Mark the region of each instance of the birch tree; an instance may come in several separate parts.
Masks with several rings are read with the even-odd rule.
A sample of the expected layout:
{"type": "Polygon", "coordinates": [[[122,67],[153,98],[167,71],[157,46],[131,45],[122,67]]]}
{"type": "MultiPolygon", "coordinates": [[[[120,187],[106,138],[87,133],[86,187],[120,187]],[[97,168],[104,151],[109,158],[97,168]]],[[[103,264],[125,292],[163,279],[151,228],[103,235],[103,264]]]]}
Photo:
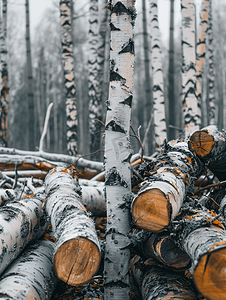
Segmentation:
{"type": "Polygon", "coordinates": [[[150,21],[151,43],[151,56],[153,79],[153,88],[152,86],[153,94],[154,121],[155,135],[155,139],[156,147],[158,150],[163,143],[166,138],[167,140],[167,134],[165,112],[164,92],[163,73],[161,57],[161,52],[160,37],[158,21],[158,13],[157,0],[150,0],[150,11],[149,9],[150,17],[150,21]]]}
{"type": "Polygon", "coordinates": [[[99,85],[98,76],[98,40],[99,36],[98,17],[98,0],[90,0],[90,6],[89,13],[90,11],[89,20],[90,27],[89,30],[89,52],[88,67],[89,71],[88,80],[89,107],[89,120],[90,142],[90,152],[92,153],[100,149],[100,134],[96,132],[100,130],[100,122],[97,121],[97,119],[101,119],[101,105],[99,101],[98,94],[99,85]]]}
{"type": "Polygon", "coordinates": [[[1,71],[2,75],[1,92],[1,97],[0,118],[1,118],[0,125],[0,145],[3,146],[7,146],[7,142],[8,120],[8,103],[9,99],[8,88],[8,77],[7,56],[7,48],[6,44],[7,30],[7,1],[3,0],[2,18],[1,27],[1,37],[0,35],[1,41],[1,71]]]}
{"type": "Polygon", "coordinates": [[[201,124],[201,108],[197,98],[196,87],[196,64],[195,41],[195,23],[194,4],[194,0],[181,0],[182,24],[182,101],[183,107],[184,123],[185,137],[189,136],[192,132],[199,129],[201,124]]]}
{"type": "Polygon", "coordinates": [[[107,212],[107,219],[106,244],[104,268],[105,284],[105,299],[130,300],[130,287],[128,274],[130,257],[130,250],[126,247],[129,242],[128,235],[130,228],[129,208],[126,204],[131,188],[131,175],[130,166],[131,148],[129,138],[131,107],[133,95],[132,91],[133,85],[134,53],[133,30],[135,15],[134,0],[124,0],[122,1],[112,0],[110,4],[111,14],[111,31],[110,62],[111,66],[110,71],[110,78],[109,99],[107,105],[107,110],[105,134],[105,153],[106,163],[105,167],[106,173],[105,177],[107,212]]]}
{"type": "Polygon", "coordinates": [[[202,97],[202,77],[205,59],[206,47],[206,39],[207,25],[209,9],[209,0],[205,0],[200,16],[199,37],[198,36],[197,49],[197,60],[196,64],[197,64],[196,68],[197,86],[197,91],[198,103],[200,103],[202,109],[203,121],[204,126],[208,125],[207,124],[207,111],[206,102],[204,101],[204,97],[202,97]]]}
{"type": "Polygon", "coordinates": [[[35,146],[34,131],[35,128],[34,123],[34,103],[33,86],[32,65],[31,53],[30,38],[30,28],[29,7],[29,0],[26,0],[26,5],[25,3],[26,11],[26,43],[27,63],[26,67],[27,73],[27,82],[26,80],[27,88],[28,109],[28,141],[29,145],[28,146],[30,150],[34,150],[35,146]]]}
{"type": "Polygon", "coordinates": [[[74,70],[73,46],[72,39],[71,12],[72,4],[72,0],[60,0],[60,11],[61,25],[62,43],[62,61],[64,72],[64,80],[66,91],[66,115],[67,137],[67,148],[69,155],[77,156],[77,127],[78,123],[77,114],[76,91],[75,83],[74,70]]]}
{"type": "Polygon", "coordinates": [[[216,103],[215,96],[215,74],[214,61],[214,57],[213,30],[212,9],[212,0],[210,0],[209,5],[208,26],[208,50],[209,56],[208,67],[208,87],[209,95],[208,116],[208,124],[212,125],[216,125],[216,106],[215,108],[216,103]]]}

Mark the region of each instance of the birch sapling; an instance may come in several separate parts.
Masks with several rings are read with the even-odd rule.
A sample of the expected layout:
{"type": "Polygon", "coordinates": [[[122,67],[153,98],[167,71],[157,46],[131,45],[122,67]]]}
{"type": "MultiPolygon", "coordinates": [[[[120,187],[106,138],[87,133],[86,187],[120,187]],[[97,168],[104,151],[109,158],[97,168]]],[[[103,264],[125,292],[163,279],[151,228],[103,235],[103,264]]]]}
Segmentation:
{"type": "Polygon", "coordinates": [[[99,268],[101,256],[99,243],[94,224],[90,218],[81,202],[81,192],[78,183],[76,184],[68,169],[62,166],[58,166],[49,172],[45,179],[45,190],[47,195],[46,202],[46,210],[50,218],[52,228],[56,242],[54,257],[54,267],[58,278],[70,285],[77,286],[85,283],[89,281],[99,268]]]}
{"type": "Polygon", "coordinates": [[[126,247],[129,243],[128,233],[130,232],[130,219],[129,208],[127,204],[128,193],[131,191],[131,174],[130,159],[132,154],[129,137],[131,109],[133,94],[132,92],[133,84],[134,52],[133,29],[135,14],[134,0],[126,0],[120,1],[114,0],[110,2],[111,17],[110,26],[111,30],[110,63],[110,76],[109,99],[107,102],[107,111],[105,133],[105,177],[107,212],[107,221],[106,244],[104,268],[105,286],[105,300],[111,299],[114,300],[119,299],[130,300],[130,287],[128,271],[129,272],[130,250],[126,247]]]}
{"type": "Polygon", "coordinates": [[[45,300],[49,300],[57,283],[57,278],[55,274],[52,260],[53,258],[54,247],[54,243],[46,240],[38,240],[27,248],[24,251],[10,266],[3,275],[0,280],[0,299],[8,299],[6,300],[14,299],[27,300],[25,299],[45,300]]]}

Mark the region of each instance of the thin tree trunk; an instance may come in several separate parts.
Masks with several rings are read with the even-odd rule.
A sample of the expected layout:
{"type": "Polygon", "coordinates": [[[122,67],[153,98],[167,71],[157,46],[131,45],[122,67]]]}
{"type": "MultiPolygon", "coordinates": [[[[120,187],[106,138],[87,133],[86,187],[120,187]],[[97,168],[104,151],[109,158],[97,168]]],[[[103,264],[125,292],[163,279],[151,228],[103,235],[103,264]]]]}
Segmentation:
{"type": "Polygon", "coordinates": [[[212,4],[212,0],[210,0],[210,4],[208,19],[208,50],[209,54],[208,67],[209,65],[208,74],[208,89],[209,93],[208,114],[208,124],[213,125],[217,125],[216,122],[217,118],[216,113],[216,109],[215,88],[215,72],[214,57],[214,53],[213,32],[213,28],[212,11],[213,13],[212,4]]]}
{"type": "MultiPolygon", "coordinates": [[[[98,19],[98,0],[90,0],[90,9],[89,22],[90,26],[89,31],[89,52],[88,67],[89,71],[88,80],[89,107],[89,121],[90,143],[90,151],[91,153],[95,152],[100,149],[100,137],[101,123],[97,121],[97,119],[101,120],[101,106],[99,94],[99,80],[98,49],[98,40],[99,36],[98,19]]],[[[99,159],[100,155],[96,153],[90,157],[95,158],[99,159]]]]}
{"type": "Polygon", "coordinates": [[[59,279],[70,285],[76,286],[81,285],[89,281],[99,268],[101,255],[100,254],[100,246],[93,222],[89,217],[84,207],[80,201],[80,189],[78,185],[71,176],[70,171],[62,166],[51,170],[45,179],[45,190],[47,195],[46,210],[51,221],[52,228],[56,242],[56,246],[54,256],[54,268],[59,279]]]}
{"type": "Polygon", "coordinates": [[[181,0],[182,24],[182,100],[184,119],[184,123],[185,137],[187,137],[194,131],[200,129],[201,121],[201,109],[200,104],[198,101],[196,90],[196,67],[195,36],[195,25],[194,4],[193,0],[181,0]]]}
{"type": "Polygon", "coordinates": [[[55,274],[53,265],[52,261],[54,249],[54,243],[46,240],[41,240],[30,246],[15,261],[10,266],[1,278],[0,282],[1,290],[0,299],[18,299],[23,300],[32,299],[39,300],[50,299],[54,289],[57,283],[57,279],[55,274]]]}
{"type": "MultiPolygon", "coordinates": [[[[150,66],[149,54],[148,35],[147,30],[146,9],[146,0],[142,0],[142,12],[143,36],[144,56],[145,77],[145,91],[146,95],[145,108],[145,114],[146,118],[145,123],[145,129],[147,128],[149,121],[152,117],[153,104],[153,100],[151,90],[150,66]]],[[[153,121],[151,127],[152,128],[150,128],[147,141],[147,145],[143,145],[145,149],[147,149],[146,153],[147,152],[150,156],[152,154],[154,150],[153,135],[153,121]]]]}
{"type": "Polygon", "coordinates": [[[29,150],[35,150],[35,141],[34,137],[35,137],[34,133],[35,129],[34,118],[34,103],[33,86],[32,65],[31,55],[30,38],[30,30],[29,9],[29,0],[26,0],[26,5],[25,3],[26,9],[26,43],[27,63],[27,89],[29,114],[28,117],[28,141],[29,145],[28,146],[29,150]]]}
{"type": "Polygon", "coordinates": [[[197,87],[197,91],[198,103],[200,103],[202,111],[203,119],[203,124],[207,124],[207,109],[206,102],[202,96],[202,77],[205,59],[206,45],[206,38],[207,26],[209,10],[209,0],[205,0],[205,2],[200,15],[201,22],[200,23],[199,32],[199,36],[197,44],[197,63],[196,69],[197,87]]]}
{"type": "MultiPolygon", "coordinates": [[[[169,124],[173,126],[176,126],[176,101],[174,89],[175,89],[174,84],[174,0],[170,0],[170,26],[169,47],[169,72],[168,76],[169,80],[168,94],[169,102],[169,124]]],[[[175,131],[174,129],[169,127],[168,133],[169,135],[169,140],[173,140],[175,137],[175,131]]]]}
{"type": "Polygon", "coordinates": [[[110,61],[111,65],[110,72],[110,82],[109,97],[107,109],[105,136],[105,151],[106,163],[105,167],[106,173],[105,177],[107,210],[107,221],[106,246],[104,266],[105,280],[105,300],[130,300],[130,294],[129,272],[130,251],[127,247],[129,240],[127,236],[130,230],[130,225],[129,208],[124,204],[131,190],[131,173],[130,168],[131,148],[129,139],[130,121],[132,100],[134,55],[133,27],[135,16],[135,10],[134,5],[135,1],[131,0],[125,0],[121,1],[113,0],[110,5],[111,13],[111,46],[110,61]]]}
{"type": "Polygon", "coordinates": [[[8,85],[8,77],[7,56],[7,47],[6,43],[7,31],[7,0],[3,0],[2,16],[1,29],[2,32],[1,37],[1,71],[2,75],[1,92],[1,110],[0,119],[1,117],[0,126],[0,145],[5,147],[7,146],[7,142],[8,120],[8,104],[9,100],[8,85]]]}
{"type": "Polygon", "coordinates": [[[72,39],[71,12],[72,0],[60,0],[60,11],[61,23],[62,45],[62,60],[64,72],[64,80],[66,91],[65,104],[66,102],[66,116],[67,134],[66,132],[67,138],[67,148],[69,155],[77,156],[78,148],[77,128],[78,122],[77,115],[76,92],[74,69],[73,46],[72,39]]]}
{"type": "Polygon", "coordinates": [[[163,143],[167,139],[167,133],[165,112],[164,91],[163,72],[161,56],[160,33],[159,33],[157,0],[150,0],[150,7],[149,11],[150,15],[150,21],[151,43],[151,60],[152,64],[153,84],[153,99],[154,117],[155,139],[155,147],[158,151],[163,143]]]}

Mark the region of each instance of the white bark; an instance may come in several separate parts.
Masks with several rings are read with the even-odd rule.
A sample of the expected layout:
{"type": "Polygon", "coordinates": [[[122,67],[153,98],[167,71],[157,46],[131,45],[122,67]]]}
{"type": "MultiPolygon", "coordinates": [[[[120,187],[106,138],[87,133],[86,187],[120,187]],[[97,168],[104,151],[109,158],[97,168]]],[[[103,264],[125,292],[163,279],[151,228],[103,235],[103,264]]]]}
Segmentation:
{"type": "Polygon", "coordinates": [[[201,121],[201,112],[200,103],[198,103],[196,89],[196,69],[195,64],[196,64],[195,41],[195,25],[194,0],[181,0],[182,24],[182,88],[182,98],[184,119],[184,123],[185,137],[187,137],[194,131],[200,129],[201,121]]]}
{"type": "Polygon", "coordinates": [[[54,272],[53,261],[52,263],[54,248],[54,243],[46,240],[41,240],[32,245],[23,252],[10,266],[1,278],[0,283],[0,298],[9,300],[11,299],[26,300],[24,299],[44,300],[48,300],[51,296],[57,282],[56,276],[54,272]]]}
{"type": "Polygon", "coordinates": [[[161,56],[161,52],[160,35],[158,21],[158,13],[157,0],[150,0],[150,6],[149,10],[150,16],[150,21],[151,43],[151,57],[153,80],[153,97],[154,119],[155,137],[156,149],[158,150],[163,143],[166,138],[167,141],[167,134],[165,114],[164,90],[163,73],[161,56]]]}
{"type": "Polygon", "coordinates": [[[130,159],[132,154],[129,137],[131,109],[132,100],[134,55],[133,33],[132,29],[135,15],[134,1],[130,1],[124,0],[120,2],[113,0],[111,3],[111,25],[110,80],[109,96],[105,133],[105,147],[106,169],[105,179],[107,208],[107,229],[106,240],[105,263],[105,299],[119,299],[130,300],[130,290],[128,272],[129,268],[130,254],[129,249],[122,249],[128,244],[129,240],[127,236],[130,230],[130,226],[129,209],[125,207],[126,198],[131,189],[131,182],[130,159]]]}

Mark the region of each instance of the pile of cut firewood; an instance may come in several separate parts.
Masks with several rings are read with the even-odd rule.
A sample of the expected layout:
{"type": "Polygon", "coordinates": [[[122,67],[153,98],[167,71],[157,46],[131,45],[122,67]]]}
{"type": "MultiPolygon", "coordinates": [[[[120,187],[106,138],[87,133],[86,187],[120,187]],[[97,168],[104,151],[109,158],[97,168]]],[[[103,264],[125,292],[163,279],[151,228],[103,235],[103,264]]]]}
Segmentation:
{"type": "MultiPolygon", "coordinates": [[[[69,156],[4,148],[0,148],[0,281],[0,299],[104,299],[104,283],[103,268],[106,216],[103,164],[69,156]]],[[[131,160],[132,176],[132,189],[133,195],[130,200],[131,212],[131,231],[129,235],[131,254],[130,272],[131,282],[131,299],[226,299],[226,191],[226,134],[220,131],[214,126],[209,126],[192,134],[188,139],[165,142],[161,150],[150,157],[133,156],[131,160]]]]}

